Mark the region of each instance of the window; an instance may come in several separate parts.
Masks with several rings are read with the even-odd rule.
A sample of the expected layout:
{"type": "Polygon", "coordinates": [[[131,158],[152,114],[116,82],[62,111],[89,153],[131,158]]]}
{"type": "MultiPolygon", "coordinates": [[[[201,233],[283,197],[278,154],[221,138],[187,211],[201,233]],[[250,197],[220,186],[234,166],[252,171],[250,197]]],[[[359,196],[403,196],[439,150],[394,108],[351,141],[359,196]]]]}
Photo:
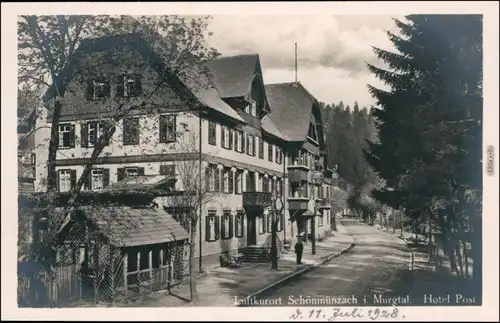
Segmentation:
{"type": "Polygon", "coordinates": [[[214,145],[216,145],[216,123],[213,121],[209,121],[209,126],[208,131],[209,129],[208,136],[208,140],[209,144],[214,145]]]}
{"type": "Polygon", "coordinates": [[[277,179],[276,182],[276,195],[278,196],[282,196],[282,184],[281,179],[277,179]]]}
{"type": "Polygon", "coordinates": [[[255,192],[256,190],[256,181],[255,174],[256,173],[248,171],[246,177],[246,192],[255,192]]]}
{"type": "Polygon", "coordinates": [[[244,152],[244,136],[242,131],[236,130],[234,132],[235,138],[234,142],[235,140],[234,149],[238,152],[244,152]]]}
{"type": "Polygon", "coordinates": [[[230,212],[224,211],[224,213],[221,219],[221,225],[222,231],[221,229],[222,234],[221,234],[223,239],[231,239],[233,236],[233,222],[232,215],[230,212]]]}
{"type": "Polygon", "coordinates": [[[133,176],[137,176],[144,175],[145,173],[145,168],[143,167],[127,167],[125,168],[118,168],[117,173],[117,181],[121,181],[123,179],[127,177],[133,176]]]}
{"type": "Polygon", "coordinates": [[[318,216],[318,227],[322,227],[324,224],[324,217],[322,212],[320,210],[320,216],[318,216]]]}
{"type": "Polygon", "coordinates": [[[263,138],[259,138],[259,157],[260,159],[264,159],[264,142],[263,138]]]}
{"type": "Polygon", "coordinates": [[[272,217],[272,212],[269,212],[266,217],[267,223],[266,228],[268,233],[272,233],[272,223],[273,225],[272,220],[273,220],[272,217]]]}
{"type": "Polygon", "coordinates": [[[257,116],[257,103],[256,101],[252,101],[251,104],[250,110],[250,114],[255,117],[257,116]]]}
{"type": "Polygon", "coordinates": [[[261,174],[258,175],[258,179],[257,188],[256,186],[257,191],[264,192],[264,176],[261,174]]]}
{"type": "Polygon", "coordinates": [[[140,75],[123,75],[118,77],[116,89],[117,93],[116,92],[117,97],[121,97],[126,98],[139,96],[142,92],[142,88],[141,79],[140,75]]]}
{"type": "Polygon", "coordinates": [[[223,171],[223,192],[226,193],[231,194],[234,192],[233,183],[233,173],[230,167],[225,167],[223,171]]]}
{"type": "Polygon", "coordinates": [[[209,213],[206,218],[206,241],[213,242],[213,241],[217,241],[219,238],[219,226],[218,217],[215,212],[211,211],[209,211],[209,213]]]}
{"type": "Polygon", "coordinates": [[[317,142],[318,140],[317,130],[316,126],[312,123],[310,123],[308,134],[308,137],[313,140],[317,142]]]}
{"type": "Polygon", "coordinates": [[[59,125],[59,148],[74,148],[75,146],[75,126],[71,124],[61,124],[63,125],[59,125]]]}
{"type": "Polygon", "coordinates": [[[168,186],[167,186],[169,190],[175,190],[176,174],[175,168],[175,164],[171,164],[173,165],[160,165],[160,175],[166,176],[169,179],[168,186]]]}
{"type": "Polygon", "coordinates": [[[97,100],[104,99],[110,96],[110,85],[108,81],[101,79],[95,79],[90,81],[89,81],[87,89],[87,99],[90,100],[97,100]]]}
{"type": "Polygon", "coordinates": [[[221,146],[224,148],[228,149],[232,149],[233,143],[233,138],[232,129],[226,126],[221,126],[221,146]]]}
{"type": "Polygon", "coordinates": [[[273,145],[269,143],[268,144],[268,161],[273,162],[273,145]]]}
{"type": "Polygon", "coordinates": [[[96,169],[91,171],[91,189],[96,190],[101,190],[104,186],[104,173],[102,169],[96,169]]]}
{"type": "Polygon", "coordinates": [[[253,135],[247,134],[247,154],[251,156],[255,156],[255,138],[253,135]]]}
{"type": "Polygon", "coordinates": [[[159,131],[160,139],[160,143],[170,143],[175,142],[176,138],[176,117],[172,115],[161,115],[160,118],[160,127],[159,131]]]}
{"type": "Polygon", "coordinates": [[[243,237],[244,235],[244,214],[242,211],[238,211],[235,218],[235,236],[239,238],[243,237]]]}
{"type": "Polygon", "coordinates": [[[72,190],[76,185],[76,170],[59,170],[58,175],[58,188],[60,192],[67,192],[72,190]]]}
{"type": "Polygon", "coordinates": [[[211,164],[207,167],[206,172],[206,184],[209,191],[214,192],[219,192],[220,186],[220,171],[217,166],[218,165],[212,164],[211,164]]]}
{"type": "Polygon", "coordinates": [[[123,121],[123,145],[139,145],[139,118],[125,118],[123,121]]]}
{"type": "Polygon", "coordinates": [[[282,211],[279,215],[278,213],[276,220],[277,222],[276,227],[277,225],[277,230],[275,231],[279,232],[283,231],[284,225],[284,215],[282,211]]]}
{"type": "Polygon", "coordinates": [[[276,156],[276,162],[277,164],[281,164],[282,162],[282,152],[281,148],[277,147],[275,148],[276,156]]]}
{"type": "Polygon", "coordinates": [[[270,181],[268,177],[267,176],[263,176],[262,179],[262,192],[271,192],[270,187],[270,181]]]}
{"type": "Polygon", "coordinates": [[[31,165],[35,165],[36,163],[36,155],[35,153],[31,153],[31,165]]]}
{"type": "Polygon", "coordinates": [[[241,194],[243,191],[243,171],[241,170],[237,170],[235,176],[236,174],[235,192],[237,194],[241,194]]]}
{"type": "Polygon", "coordinates": [[[265,229],[266,220],[265,222],[265,215],[262,215],[262,216],[258,218],[259,226],[259,234],[265,234],[266,230],[265,229]]]}
{"type": "Polygon", "coordinates": [[[104,131],[104,126],[102,123],[96,122],[91,122],[89,123],[88,124],[88,146],[90,147],[94,147],[98,140],[102,135],[104,131]]]}

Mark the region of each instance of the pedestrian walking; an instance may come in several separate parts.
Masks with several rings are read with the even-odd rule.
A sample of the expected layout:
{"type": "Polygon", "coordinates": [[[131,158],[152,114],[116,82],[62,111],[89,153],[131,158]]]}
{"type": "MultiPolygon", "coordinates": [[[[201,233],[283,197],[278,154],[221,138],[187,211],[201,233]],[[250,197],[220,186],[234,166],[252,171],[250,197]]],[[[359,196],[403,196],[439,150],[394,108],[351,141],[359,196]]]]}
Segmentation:
{"type": "Polygon", "coordinates": [[[301,259],[302,259],[302,255],[304,247],[302,243],[299,234],[298,239],[298,240],[294,247],[296,255],[296,263],[298,264],[302,264],[301,259]]]}

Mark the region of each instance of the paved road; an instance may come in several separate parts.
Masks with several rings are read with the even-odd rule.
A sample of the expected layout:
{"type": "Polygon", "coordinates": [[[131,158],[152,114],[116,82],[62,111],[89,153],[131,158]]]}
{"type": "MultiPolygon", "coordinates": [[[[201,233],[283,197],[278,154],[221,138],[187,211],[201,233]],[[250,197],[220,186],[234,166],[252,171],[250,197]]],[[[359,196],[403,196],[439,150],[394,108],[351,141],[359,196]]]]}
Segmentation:
{"type": "MultiPolygon", "coordinates": [[[[350,253],[340,256],[300,277],[257,297],[261,306],[305,306],[326,305],[337,306],[341,305],[352,306],[374,305],[372,296],[391,292],[388,288],[404,274],[408,271],[410,255],[406,247],[398,239],[371,226],[348,220],[343,222],[347,230],[352,234],[356,244],[350,253]],[[325,300],[330,302],[321,304],[312,302],[325,302],[325,300]],[[263,305],[263,299],[269,300],[263,305]],[[366,303],[363,302],[366,295],[366,303]],[[278,303],[281,297],[281,304],[278,303]]],[[[391,305],[391,301],[387,299],[390,304],[375,303],[380,306],[391,305]]],[[[398,305],[404,305],[405,299],[400,299],[398,305]]]]}

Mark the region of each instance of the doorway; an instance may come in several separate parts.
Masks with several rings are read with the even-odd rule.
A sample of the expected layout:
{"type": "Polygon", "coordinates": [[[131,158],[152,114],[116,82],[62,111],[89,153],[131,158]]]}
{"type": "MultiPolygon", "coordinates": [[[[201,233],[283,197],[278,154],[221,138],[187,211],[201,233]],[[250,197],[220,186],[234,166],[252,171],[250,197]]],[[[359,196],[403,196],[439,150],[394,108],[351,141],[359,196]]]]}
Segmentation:
{"type": "Polygon", "coordinates": [[[247,217],[247,246],[256,245],[257,241],[256,219],[255,215],[251,214],[250,213],[247,217]]]}

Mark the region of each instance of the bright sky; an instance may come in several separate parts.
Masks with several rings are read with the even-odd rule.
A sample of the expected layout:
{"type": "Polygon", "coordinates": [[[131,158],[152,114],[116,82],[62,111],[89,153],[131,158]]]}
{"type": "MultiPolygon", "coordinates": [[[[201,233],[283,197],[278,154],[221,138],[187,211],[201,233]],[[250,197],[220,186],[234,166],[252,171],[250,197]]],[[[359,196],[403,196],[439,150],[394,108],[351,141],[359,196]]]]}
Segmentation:
{"type": "Polygon", "coordinates": [[[294,82],[294,43],[298,42],[298,79],[317,99],[326,103],[342,101],[351,105],[357,100],[361,106],[374,104],[373,100],[367,89],[367,83],[380,87],[384,86],[368,72],[365,62],[381,64],[373,53],[371,46],[388,49],[392,47],[386,34],[387,30],[398,32],[391,16],[321,16],[313,15],[295,16],[257,15],[227,16],[215,15],[207,28],[215,34],[208,39],[210,45],[218,49],[224,56],[248,53],[256,53],[260,55],[265,83],[294,82]]]}

